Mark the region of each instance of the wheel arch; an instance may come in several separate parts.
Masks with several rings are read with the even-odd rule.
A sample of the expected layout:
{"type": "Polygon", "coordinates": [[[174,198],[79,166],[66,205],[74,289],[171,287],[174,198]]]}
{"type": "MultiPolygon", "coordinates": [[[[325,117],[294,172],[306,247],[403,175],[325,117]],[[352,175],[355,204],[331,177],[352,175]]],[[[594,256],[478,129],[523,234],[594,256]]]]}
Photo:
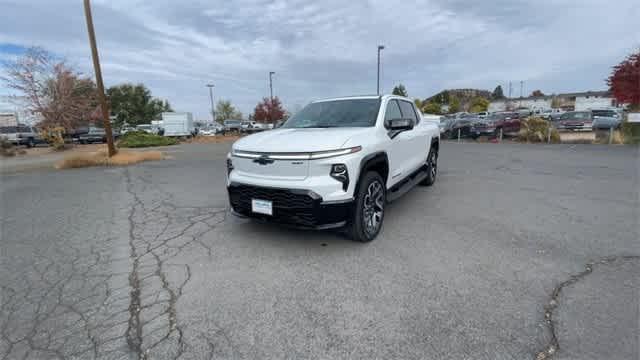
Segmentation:
{"type": "Polygon", "coordinates": [[[354,195],[355,196],[358,192],[360,184],[360,180],[364,174],[369,171],[374,171],[378,173],[382,178],[384,182],[385,188],[387,183],[389,174],[389,163],[387,154],[383,151],[379,151],[368,155],[363,158],[360,163],[360,170],[356,184],[354,195]]]}
{"type": "Polygon", "coordinates": [[[430,145],[430,149],[435,149],[436,152],[439,153],[439,137],[433,137],[431,140],[430,145]]]}

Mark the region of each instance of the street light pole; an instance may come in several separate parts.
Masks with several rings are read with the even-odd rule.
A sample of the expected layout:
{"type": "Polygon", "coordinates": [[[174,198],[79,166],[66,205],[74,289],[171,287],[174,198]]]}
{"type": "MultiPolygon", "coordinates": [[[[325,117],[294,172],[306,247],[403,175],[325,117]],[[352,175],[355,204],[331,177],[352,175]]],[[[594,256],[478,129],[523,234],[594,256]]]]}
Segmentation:
{"type": "Polygon", "coordinates": [[[209,90],[211,106],[212,124],[215,123],[215,114],[213,96],[213,89],[214,85],[212,84],[208,84],[205,86],[209,88],[209,90]]]}
{"type": "Polygon", "coordinates": [[[269,74],[269,78],[270,94],[270,98],[269,115],[269,119],[272,124],[273,122],[272,114],[273,106],[273,94],[272,77],[275,73],[276,72],[270,71],[269,74]]]}
{"type": "Polygon", "coordinates": [[[117,153],[115,147],[113,140],[113,135],[109,116],[109,112],[104,91],[104,87],[98,53],[93,23],[92,18],[90,0],[84,0],[84,7],[87,26],[95,74],[98,93],[98,98],[101,106],[105,135],[107,139],[108,154],[110,158],[117,153]]]}
{"type": "Polygon", "coordinates": [[[382,51],[385,47],[383,45],[379,45],[377,49],[377,95],[380,95],[380,57],[381,49],[382,51]]]}

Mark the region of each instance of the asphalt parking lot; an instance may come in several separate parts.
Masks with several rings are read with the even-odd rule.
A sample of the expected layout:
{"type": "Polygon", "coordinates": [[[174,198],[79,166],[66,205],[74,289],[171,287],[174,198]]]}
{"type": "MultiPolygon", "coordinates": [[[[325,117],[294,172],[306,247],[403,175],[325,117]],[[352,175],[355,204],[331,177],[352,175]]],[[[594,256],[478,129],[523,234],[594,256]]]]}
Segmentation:
{"type": "Polygon", "coordinates": [[[337,233],[296,231],[231,217],[227,210],[224,157],[230,144],[182,145],[167,150],[172,159],[125,168],[101,168],[15,172],[4,169],[1,180],[0,327],[0,359],[532,359],[544,351],[558,359],[639,359],[640,317],[640,155],[638,147],[579,145],[469,144],[446,143],[442,145],[439,177],[434,187],[414,189],[389,207],[381,235],[372,244],[353,243],[337,233]],[[554,320],[550,325],[545,319],[545,312],[554,320]]]}

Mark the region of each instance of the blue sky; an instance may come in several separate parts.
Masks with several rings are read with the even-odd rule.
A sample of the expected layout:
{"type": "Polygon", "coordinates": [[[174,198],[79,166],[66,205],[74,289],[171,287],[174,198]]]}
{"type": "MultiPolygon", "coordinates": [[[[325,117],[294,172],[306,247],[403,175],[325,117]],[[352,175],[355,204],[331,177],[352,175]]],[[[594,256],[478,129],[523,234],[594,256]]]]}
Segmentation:
{"type": "MultiPolygon", "coordinates": [[[[640,3],[636,0],[618,0],[614,3],[603,0],[501,0],[480,2],[473,0],[392,1],[292,0],[179,1],[93,0],[94,19],[101,55],[105,84],[111,85],[123,82],[144,82],[156,96],[169,99],[176,110],[193,112],[199,119],[207,116],[209,103],[207,83],[215,83],[214,97],[229,99],[245,113],[249,113],[261,98],[268,95],[268,71],[275,71],[274,92],[292,110],[316,98],[355,94],[376,93],[376,48],[379,43],[387,46],[382,55],[382,89],[388,93],[396,83],[403,82],[412,97],[427,97],[445,88],[482,88],[491,90],[500,83],[505,88],[513,80],[514,95],[519,95],[519,80],[525,81],[525,94],[539,88],[546,93],[606,89],[604,81],[611,67],[640,45],[640,33],[637,22],[640,17],[640,3]]],[[[0,0],[0,60],[15,56],[25,47],[38,45],[63,56],[81,72],[92,73],[82,2],[75,0],[0,0]]],[[[8,92],[0,84],[0,93],[8,92]]]]}

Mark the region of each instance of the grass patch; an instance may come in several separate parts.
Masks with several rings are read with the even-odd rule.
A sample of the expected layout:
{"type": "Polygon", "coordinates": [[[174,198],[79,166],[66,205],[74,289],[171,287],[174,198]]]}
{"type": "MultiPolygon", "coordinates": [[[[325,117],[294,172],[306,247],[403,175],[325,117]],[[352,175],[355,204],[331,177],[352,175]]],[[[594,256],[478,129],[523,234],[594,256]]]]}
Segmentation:
{"type": "Polygon", "coordinates": [[[153,134],[146,133],[146,132],[135,131],[133,132],[128,132],[122,136],[118,143],[118,147],[125,148],[139,148],[143,147],[166,146],[175,145],[179,142],[176,139],[153,134]]]}
{"type": "Polygon", "coordinates": [[[80,168],[98,166],[122,166],[134,164],[147,161],[161,160],[165,158],[163,153],[159,151],[142,151],[138,152],[134,151],[120,151],[110,159],[106,150],[102,150],[97,152],[83,153],[78,153],[70,155],[66,157],[54,166],[58,169],[80,168]]]}

